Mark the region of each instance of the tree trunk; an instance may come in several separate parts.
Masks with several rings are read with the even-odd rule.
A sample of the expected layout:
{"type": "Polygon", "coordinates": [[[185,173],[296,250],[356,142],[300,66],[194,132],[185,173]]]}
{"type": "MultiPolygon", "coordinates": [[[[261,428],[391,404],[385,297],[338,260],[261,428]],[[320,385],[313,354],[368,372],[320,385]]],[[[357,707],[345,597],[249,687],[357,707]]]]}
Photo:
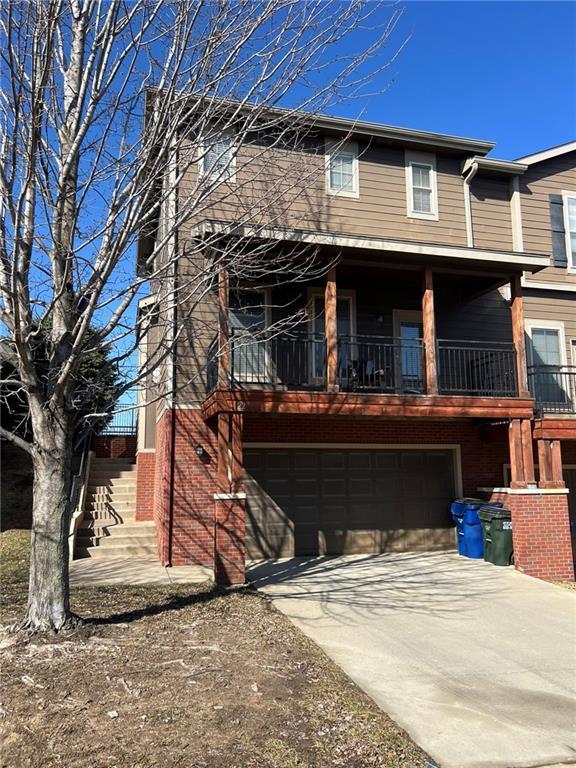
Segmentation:
{"type": "Polygon", "coordinates": [[[46,434],[40,441],[42,445],[36,448],[33,457],[34,478],[33,487],[33,510],[28,604],[26,616],[20,628],[35,631],[59,630],[76,624],[77,620],[69,609],[69,552],[68,539],[71,514],[69,502],[71,486],[72,434],[67,435],[68,429],[60,430],[47,441],[46,434]]]}

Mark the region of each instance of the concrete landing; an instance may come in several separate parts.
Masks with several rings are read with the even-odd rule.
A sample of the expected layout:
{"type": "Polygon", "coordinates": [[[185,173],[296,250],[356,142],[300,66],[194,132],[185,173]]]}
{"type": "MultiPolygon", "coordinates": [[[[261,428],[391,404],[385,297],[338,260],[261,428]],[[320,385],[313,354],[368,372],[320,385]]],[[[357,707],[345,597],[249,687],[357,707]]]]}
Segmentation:
{"type": "Polygon", "coordinates": [[[200,566],[180,566],[169,568],[163,567],[156,558],[134,558],[105,559],[101,560],[90,558],[75,560],[70,563],[70,581],[73,586],[91,586],[114,585],[136,586],[141,585],[198,584],[213,580],[213,570],[200,566]]]}

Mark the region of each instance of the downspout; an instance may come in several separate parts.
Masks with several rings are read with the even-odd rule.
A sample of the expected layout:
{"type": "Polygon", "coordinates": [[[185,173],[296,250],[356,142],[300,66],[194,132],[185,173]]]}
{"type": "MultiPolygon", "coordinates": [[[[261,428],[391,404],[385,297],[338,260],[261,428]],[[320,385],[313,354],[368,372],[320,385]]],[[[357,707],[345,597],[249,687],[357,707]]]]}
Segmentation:
{"type": "Polygon", "coordinates": [[[474,245],[473,222],[472,218],[471,197],[470,186],[473,179],[477,173],[479,168],[476,158],[470,158],[465,162],[463,170],[464,188],[465,211],[467,238],[467,246],[473,249],[474,245]]]}
{"type": "Polygon", "coordinates": [[[171,148],[173,155],[170,162],[169,182],[171,186],[169,201],[169,225],[175,227],[171,240],[170,252],[173,259],[172,270],[172,307],[171,330],[171,347],[169,360],[170,370],[170,392],[169,403],[171,414],[169,454],[169,467],[168,529],[167,531],[168,539],[166,551],[166,561],[163,566],[172,566],[173,537],[175,461],[176,429],[176,419],[175,396],[177,383],[176,378],[176,367],[174,359],[177,334],[177,270],[178,230],[176,226],[178,193],[176,187],[178,168],[178,157],[174,142],[171,148]]]}

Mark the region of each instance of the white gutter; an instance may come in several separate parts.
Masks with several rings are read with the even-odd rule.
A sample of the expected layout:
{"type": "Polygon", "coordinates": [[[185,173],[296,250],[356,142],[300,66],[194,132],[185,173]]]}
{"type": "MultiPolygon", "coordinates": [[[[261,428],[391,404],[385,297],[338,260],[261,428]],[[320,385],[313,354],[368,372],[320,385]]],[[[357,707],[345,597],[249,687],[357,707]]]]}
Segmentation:
{"type": "Polygon", "coordinates": [[[474,240],[472,215],[470,186],[471,182],[479,170],[478,158],[470,158],[464,165],[463,171],[464,187],[464,198],[467,240],[467,245],[470,249],[474,247],[474,240]]]}

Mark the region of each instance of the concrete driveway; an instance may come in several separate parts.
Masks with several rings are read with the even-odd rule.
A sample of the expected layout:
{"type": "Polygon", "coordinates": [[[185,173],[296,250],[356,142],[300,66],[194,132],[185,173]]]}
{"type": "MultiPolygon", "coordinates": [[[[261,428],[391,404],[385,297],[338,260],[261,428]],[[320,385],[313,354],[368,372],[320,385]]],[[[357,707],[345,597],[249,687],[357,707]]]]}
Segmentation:
{"type": "Polygon", "coordinates": [[[256,564],[249,571],[249,579],[274,601],[275,605],[326,652],[362,688],[443,768],[507,768],[576,763],[576,593],[479,561],[466,560],[452,554],[437,553],[303,559],[256,564]]]}

